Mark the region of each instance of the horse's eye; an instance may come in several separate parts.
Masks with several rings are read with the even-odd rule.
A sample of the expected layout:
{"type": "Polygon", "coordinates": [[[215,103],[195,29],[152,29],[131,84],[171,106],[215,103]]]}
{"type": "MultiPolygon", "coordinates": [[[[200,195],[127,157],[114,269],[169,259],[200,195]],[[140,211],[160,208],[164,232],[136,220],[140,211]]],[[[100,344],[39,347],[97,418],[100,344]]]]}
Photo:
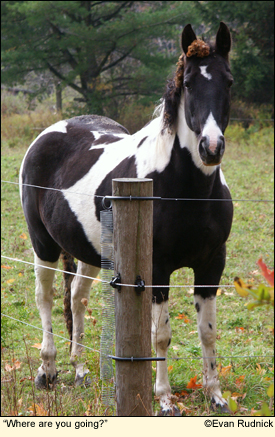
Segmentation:
{"type": "Polygon", "coordinates": [[[193,90],[192,89],[191,85],[189,81],[184,81],[184,86],[187,90],[191,91],[189,90],[193,90]]]}

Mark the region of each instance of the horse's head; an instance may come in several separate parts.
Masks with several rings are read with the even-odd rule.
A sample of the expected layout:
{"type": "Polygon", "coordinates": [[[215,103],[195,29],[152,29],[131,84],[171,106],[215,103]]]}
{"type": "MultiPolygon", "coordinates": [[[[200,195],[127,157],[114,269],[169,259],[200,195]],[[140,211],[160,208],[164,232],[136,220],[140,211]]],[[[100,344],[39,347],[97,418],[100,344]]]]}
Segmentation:
{"type": "Polygon", "coordinates": [[[223,135],[229,120],[230,90],[233,80],[230,70],[228,58],[228,54],[231,46],[230,30],[222,21],[217,33],[215,46],[212,47],[201,40],[197,39],[192,27],[188,24],[184,29],[182,33],[182,48],[184,53],[180,59],[177,70],[182,72],[180,79],[182,81],[181,85],[184,89],[184,98],[185,114],[187,125],[196,135],[198,139],[198,149],[200,157],[204,165],[209,166],[220,164],[225,148],[225,141],[223,135]]]}

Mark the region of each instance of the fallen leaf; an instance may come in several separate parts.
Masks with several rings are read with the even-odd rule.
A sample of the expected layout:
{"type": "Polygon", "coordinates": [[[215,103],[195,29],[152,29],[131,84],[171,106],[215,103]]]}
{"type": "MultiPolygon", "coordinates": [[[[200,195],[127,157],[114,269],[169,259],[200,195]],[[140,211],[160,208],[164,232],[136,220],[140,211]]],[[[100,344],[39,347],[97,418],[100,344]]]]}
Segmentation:
{"type": "Polygon", "coordinates": [[[236,290],[241,297],[247,297],[249,293],[248,290],[249,289],[251,288],[251,285],[249,285],[245,284],[243,280],[241,278],[235,277],[234,281],[234,285],[236,289],[236,290]]]}
{"type": "Polygon", "coordinates": [[[18,237],[25,240],[28,238],[26,234],[24,233],[23,233],[18,237]]]}
{"type": "Polygon", "coordinates": [[[188,319],[188,317],[183,314],[179,313],[178,316],[175,317],[175,319],[183,320],[185,324],[186,323],[190,323],[190,319],[188,319]]]}
{"type": "Polygon", "coordinates": [[[218,288],[216,295],[216,296],[220,296],[222,293],[222,292],[221,288],[218,288]]]}
{"type": "Polygon", "coordinates": [[[1,268],[6,269],[11,269],[14,267],[6,265],[1,265],[1,268]]]}
{"type": "Polygon", "coordinates": [[[21,362],[19,360],[15,360],[14,363],[14,367],[15,369],[19,369],[21,366],[21,362]]]}
{"type": "Polygon", "coordinates": [[[32,413],[29,415],[34,416],[48,416],[48,411],[44,409],[44,408],[43,404],[32,404],[32,406],[28,408],[28,412],[29,411],[32,413]]]}
{"type": "Polygon", "coordinates": [[[35,379],[34,375],[33,377],[31,376],[27,376],[29,377],[25,377],[21,379],[20,378],[20,383],[26,380],[29,380],[34,381],[35,379]]]}
{"type": "Polygon", "coordinates": [[[236,412],[238,407],[236,402],[234,402],[236,401],[231,398],[233,397],[229,397],[228,400],[228,406],[229,408],[233,413],[236,412]]]}
{"type": "Polygon", "coordinates": [[[231,396],[233,400],[237,400],[238,397],[242,397],[243,395],[241,393],[235,392],[231,394],[231,396]]]}
{"type": "Polygon", "coordinates": [[[181,415],[183,411],[186,413],[187,413],[191,412],[191,408],[190,410],[187,406],[186,408],[183,403],[179,402],[177,404],[180,410],[181,415]]]}
{"type": "Polygon", "coordinates": [[[236,327],[235,330],[237,332],[244,333],[245,332],[245,328],[241,327],[236,327]]]}
{"type": "Polygon", "coordinates": [[[9,284],[13,283],[15,280],[16,279],[12,278],[8,280],[7,279],[6,283],[9,284]]]}
{"type": "Polygon", "coordinates": [[[220,363],[217,368],[220,375],[223,376],[224,376],[230,373],[232,366],[230,365],[223,367],[222,366],[220,363]]]}
{"type": "Polygon", "coordinates": [[[5,370],[9,372],[13,370],[13,368],[10,364],[6,364],[4,368],[5,368],[5,370]]]}
{"type": "Polygon", "coordinates": [[[168,366],[168,373],[169,373],[173,370],[173,366],[171,365],[172,366],[168,366]]]}
{"type": "Polygon", "coordinates": [[[7,363],[5,366],[5,370],[9,372],[11,372],[11,371],[19,369],[21,366],[21,362],[18,360],[14,359],[12,360],[13,362],[13,366],[11,366],[11,365],[7,363]]]}
{"type": "Polygon", "coordinates": [[[243,385],[244,383],[245,375],[242,375],[238,377],[235,381],[236,385],[239,386],[243,385]]]}
{"type": "Polygon", "coordinates": [[[251,410],[251,416],[261,416],[261,411],[255,410],[253,407],[251,410]]]}
{"type": "Polygon", "coordinates": [[[190,379],[190,380],[187,385],[187,388],[190,389],[195,389],[202,388],[202,384],[196,384],[197,376],[196,374],[195,377],[191,378],[190,379]]]}
{"type": "Polygon", "coordinates": [[[189,394],[187,391],[183,390],[182,389],[181,393],[176,392],[175,395],[176,396],[179,398],[182,397],[190,395],[189,394]]]}
{"type": "Polygon", "coordinates": [[[35,344],[31,346],[31,347],[35,348],[40,349],[42,348],[42,344],[40,343],[35,343],[35,344]]]}
{"type": "Polygon", "coordinates": [[[266,370],[262,368],[260,364],[258,363],[256,363],[256,372],[261,375],[264,375],[266,372],[266,370]]]}
{"type": "Polygon", "coordinates": [[[268,269],[266,265],[262,260],[262,258],[260,258],[257,262],[258,266],[259,265],[262,274],[271,286],[274,287],[274,270],[272,271],[268,269]]]}

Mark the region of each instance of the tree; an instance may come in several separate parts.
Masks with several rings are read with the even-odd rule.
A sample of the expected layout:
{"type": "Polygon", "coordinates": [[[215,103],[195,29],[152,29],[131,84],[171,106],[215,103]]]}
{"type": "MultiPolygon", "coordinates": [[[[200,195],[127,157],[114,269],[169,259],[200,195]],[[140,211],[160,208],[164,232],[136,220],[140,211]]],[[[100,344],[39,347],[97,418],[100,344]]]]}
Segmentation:
{"type": "Polygon", "coordinates": [[[87,104],[89,112],[102,114],[110,102],[118,104],[124,98],[131,95],[142,96],[151,100],[162,94],[165,80],[169,68],[176,60],[179,53],[179,47],[175,47],[174,41],[179,39],[179,33],[182,26],[188,22],[192,2],[151,1],[147,2],[128,1],[2,1],[2,82],[7,85],[22,82],[30,71],[50,71],[55,77],[58,83],[71,87],[80,94],[80,99],[87,104]],[[170,47],[166,48],[169,41],[170,47]]]}
{"type": "Polygon", "coordinates": [[[231,65],[234,78],[234,86],[233,91],[235,97],[251,102],[260,103],[273,103],[274,93],[274,1],[204,1],[202,2],[196,2],[198,12],[200,11],[206,30],[213,31],[221,20],[226,22],[229,26],[233,37],[233,52],[231,65]]]}

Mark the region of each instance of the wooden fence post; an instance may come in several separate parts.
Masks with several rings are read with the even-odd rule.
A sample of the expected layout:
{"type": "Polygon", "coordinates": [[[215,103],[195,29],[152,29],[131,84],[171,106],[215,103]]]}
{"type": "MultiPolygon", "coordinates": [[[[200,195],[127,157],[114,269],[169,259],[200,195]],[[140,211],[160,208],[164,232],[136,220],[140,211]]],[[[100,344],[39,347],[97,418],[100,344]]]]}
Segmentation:
{"type": "MultiPolygon", "coordinates": [[[[144,280],[146,285],[152,284],[152,252],[153,230],[153,201],[147,200],[112,200],[114,228],[114,268],[115,274],[120,273],[122,284],[134,284],[138,275],[144,280]]],[[[151,357],[151,323],[152,291],[151,287],[139,292],[134,287],[122,286],[120,292],[115,290],[116,349],[116,357],[132,358],[151,357]]],[[[152,369],[150,361],[116,361],[116,392],[117,416],[152,416],[152,369]]],[[[113,196],[131,196],[144,197],[153,196],[153,179],[113,179],[113,196]]]]}

